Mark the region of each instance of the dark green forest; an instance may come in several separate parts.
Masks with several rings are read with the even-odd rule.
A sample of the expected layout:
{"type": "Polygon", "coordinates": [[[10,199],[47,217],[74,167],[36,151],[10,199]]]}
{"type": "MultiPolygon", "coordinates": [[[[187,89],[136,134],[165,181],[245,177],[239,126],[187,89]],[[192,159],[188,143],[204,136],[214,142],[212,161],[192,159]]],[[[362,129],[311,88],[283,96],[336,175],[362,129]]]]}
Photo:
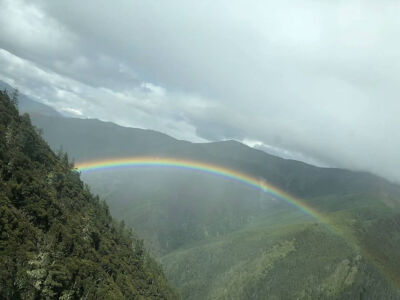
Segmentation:
{"type": "Polygon", "coordinates": [[[136,238],[132,230],[126,227],[123,222],[117,222],[111,216],[107,204],[91,193],[89,187],[82,182],[79,173],[73,169],[73,165],[66,154],[61,151],[55,155],[40,135],[40,131],[33,127],[28,114],[19,115],[16,95],[9,96],[5,91],[0,94],[0,299],[177,299],[175,291],[169,286],[161,268],[149,255],[143,245],[142,240],[136,238]]]}

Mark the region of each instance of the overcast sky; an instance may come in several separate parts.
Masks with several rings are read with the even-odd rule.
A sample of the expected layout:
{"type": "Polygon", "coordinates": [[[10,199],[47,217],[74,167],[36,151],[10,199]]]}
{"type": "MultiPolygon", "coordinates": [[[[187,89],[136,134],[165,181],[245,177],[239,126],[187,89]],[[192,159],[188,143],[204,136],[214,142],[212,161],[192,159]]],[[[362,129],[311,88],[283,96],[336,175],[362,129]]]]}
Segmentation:
{"type": "Polygon", "coordinates": [[[400,58],[400,0],[303,0],[258,1],[214,0],[191,1],[187,0],[43,1],[0,0],[0,79],[19,88],[23,92],[71,116],[96,118],[115,122],[121,125],[159,130],[178,138],[194,141],[208,141],[234,139],[285,157],[293,157],[318,164],[370,171],[400,182],[400,58]]]}

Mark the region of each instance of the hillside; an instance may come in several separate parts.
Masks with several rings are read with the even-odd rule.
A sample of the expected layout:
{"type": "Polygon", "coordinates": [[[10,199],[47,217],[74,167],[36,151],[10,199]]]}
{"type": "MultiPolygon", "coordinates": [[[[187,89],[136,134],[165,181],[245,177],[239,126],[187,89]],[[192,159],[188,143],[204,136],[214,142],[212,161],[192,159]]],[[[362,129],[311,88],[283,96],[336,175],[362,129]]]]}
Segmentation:
{"type": "Polygon", "coordinates": [[[180,141],[153,131],[127,128],[95,120],[83,120],[48,117],[35,115],[33,120],[37,126],[44,129],[44,136],[54,149],[62,148],[78,161],[131,156],[161,156],[201,161],[241,171],[266,181],[298,197],[327,217],[329,225],[305,214],[295,207],[246,186],[218,177],[182,170],[149,168],[100,170],[83,174],[83,179],[108,200],[112,212],[136,230],[164,266],[167,277],[178,287],[184,299],[317,299],[399,299],[400,258],[397,250],[400,246],[400,187],[372,174],[338,169],[319,168],[295,161],[281,159],[233,141],[199,144],[180,141]]]}
{"type": "Polygon", "coordinates": [[[19,116],[17,109],[6,93],[0,92],[0,270],[0,299],[174,299],[178,297],[169,286],[160,267],[147,253],[141,240],[134,237],[132,231],[120,223],[113,220],[105,202],[94,196],[80,178],[80,174],[72,169],[72,165],[64,153],[54,154],[32,126],[28,115],[19,116]]]}

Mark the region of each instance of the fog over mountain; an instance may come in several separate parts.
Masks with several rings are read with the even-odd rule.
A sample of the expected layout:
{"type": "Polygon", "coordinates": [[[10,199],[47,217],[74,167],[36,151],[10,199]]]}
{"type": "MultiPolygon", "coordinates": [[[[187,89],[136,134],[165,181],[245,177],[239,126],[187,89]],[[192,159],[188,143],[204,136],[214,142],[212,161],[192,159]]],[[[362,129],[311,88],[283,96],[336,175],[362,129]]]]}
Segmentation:
{"type": "Polygon", "coordinates": [[[84,118],[95,118],[114,122],[125,126],[154,129],[182,139],[194,141],[210,141],[234,139],[269,150],[280,151],[283,156],[329,165],[373,172],[395,181],[400,181],[398,150],[400,146],[400,103],[398,99],[400,81],[400,41],[396,38],[400,29],[400,3],[396,1],[307,1],[300,3],[292,0],[282,1],[121,1],[117,4],[106,1],[42,1],[0,0],[0,79],[20,89],[29,96],[51,106],[62,113],[84,118]]]}

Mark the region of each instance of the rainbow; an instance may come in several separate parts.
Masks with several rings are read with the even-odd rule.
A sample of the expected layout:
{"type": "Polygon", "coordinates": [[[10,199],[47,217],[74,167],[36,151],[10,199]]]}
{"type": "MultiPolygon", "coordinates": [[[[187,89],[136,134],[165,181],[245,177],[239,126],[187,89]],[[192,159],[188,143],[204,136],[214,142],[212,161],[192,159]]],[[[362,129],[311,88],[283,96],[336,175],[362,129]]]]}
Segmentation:
{"type": "Polygon", "coordinates": [[[397,288],[399,280],[395,274],[389,274],[377,263],[373,254],[369,253],[368,249],[360,249],[354,236],[349,236],[340,226],[332,223],[326,215],[312,207],[302,200],[297,198],[266,182],[264,178],[257,178],[248,174],[221,166],[198,161],[163,157],[125,157],[127,158],[110,159],[106,159],[77,163],[75,167],[77,171],[84,173],[93,171],[123,168],[158,167],[167,167],[200,172],[217,176],[222,177],[226,179],[235,181],[266,193],[275,198],[280,199],[295,207],[306,214],[312,217],[324,225],[333,233],[341,237],[346,240],[348,245],[357,251],[361,251],[368,260],[386,277],[393,286],[397,288]]]}
{"type": "Polygon", "coordinates": [[[106,170],[119,168],[146,167],[167,167],[195,171],[213,175],[221,177],[241,183],[264,192],[277,199],[280,199],[299,209],[299,210],[325,224],[328,224],[328,220],[324,215],[313,208],[303,201],[275,187],[267,182],[262,178],[257,178],[243,172],[212,164],[197,161],[172,158],[158,157],[126,157],[128,158],[108,159],[77,163],[75,167],[78,171],[85,172],[100,170],[106,170]]]}

